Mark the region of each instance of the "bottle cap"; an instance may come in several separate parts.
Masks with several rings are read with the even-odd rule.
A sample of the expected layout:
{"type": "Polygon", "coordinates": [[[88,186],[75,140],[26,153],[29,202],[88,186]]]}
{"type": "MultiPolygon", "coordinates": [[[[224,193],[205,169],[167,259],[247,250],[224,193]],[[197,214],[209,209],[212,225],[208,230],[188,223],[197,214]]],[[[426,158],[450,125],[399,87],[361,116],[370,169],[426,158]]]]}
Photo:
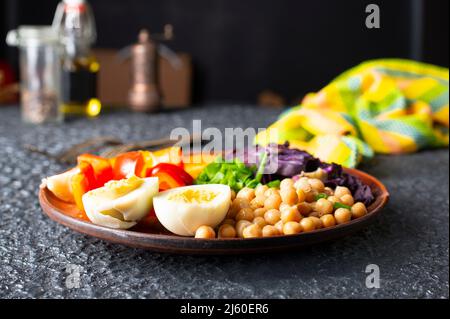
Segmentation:
{"type": "Polygon", "coordinates": [[[64,3],[70,6],[76,6],[80,5],[85,4],[85,1],[83,0],[64,0],[64,3]]]}

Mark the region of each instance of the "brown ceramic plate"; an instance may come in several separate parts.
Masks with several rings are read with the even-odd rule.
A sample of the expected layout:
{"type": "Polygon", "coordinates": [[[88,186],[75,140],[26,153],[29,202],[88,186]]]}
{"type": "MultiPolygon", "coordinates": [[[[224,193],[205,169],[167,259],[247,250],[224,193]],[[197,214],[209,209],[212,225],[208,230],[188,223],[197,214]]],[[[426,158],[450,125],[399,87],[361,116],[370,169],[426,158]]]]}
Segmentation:
{"type": "Polygon", "coordinates": [[[40,189],[39,198],[42,209],[51,219],[76,231],[105,240],[124,245],[163,252],[193,254],[236,254],[264,252],[283,250],[305,246],[333,239],[351,234],[363,228],[373,221],[387,203],[389,195],[384,185],[374,177],[355,169],[345,169],[349,173],[358,177],[366,184],[370,186],[375,195],[376,199],[368,209],[369,213],[365,216],[345,224],[325,229],[321,229],[306,233],[294,235],[263,238],[243,239],[239,238],[227,239],[199,239],[178,236],[167,232],[157,223],[143,223],[134,227],[130,230],[118,230],[96,225],[82,217],[79,210],[73,204],[69,204],[58,199],[46,188],[40,189]]]}

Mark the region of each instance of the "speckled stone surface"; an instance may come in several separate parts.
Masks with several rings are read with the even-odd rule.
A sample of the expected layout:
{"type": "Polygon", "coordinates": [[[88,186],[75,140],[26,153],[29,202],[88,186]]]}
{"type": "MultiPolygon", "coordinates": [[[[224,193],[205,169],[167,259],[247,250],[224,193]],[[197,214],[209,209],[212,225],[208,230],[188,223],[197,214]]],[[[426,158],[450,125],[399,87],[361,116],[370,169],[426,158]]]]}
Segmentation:
{"type": "Polygon", "coordinates": [[[190,127],[192,119],[203,119],[203,127],[265,127],[276,118],[277,111],[256,109],[251,107],[228,106],[202,108],[152,115],[129,114],[125,113],[107,114],[96,120],[78,120],[62,126],[52,125],[35,127],[21,124],[17,107],[0,108],[0,297],[11,298],[256,298],[449,298],[449,150],[428,151],[405,156],[379,156],[363,168],[386,184],[391,194],[391,202],[377,221],[362,232],[346,238],[297,251],[265,255],[203,257],[168,255],[130,248],[105,242],[79,234],[53,222],[42,214],[37,197],[38,188],[41,178],[59,172],[66,168],[40,155],[29,153],[22,148],[22,144],[29,143],[56,153],[88,137],[99,135],[112,135],[128,140],[162,137],[178,126],[190,127]],[[380,288],[367,289],[365,267],[374,263],[380,267],[380,288]],[[80,287],[70,289],[66,287],[67,268],[70,264],[80,266],[80,287]]]}

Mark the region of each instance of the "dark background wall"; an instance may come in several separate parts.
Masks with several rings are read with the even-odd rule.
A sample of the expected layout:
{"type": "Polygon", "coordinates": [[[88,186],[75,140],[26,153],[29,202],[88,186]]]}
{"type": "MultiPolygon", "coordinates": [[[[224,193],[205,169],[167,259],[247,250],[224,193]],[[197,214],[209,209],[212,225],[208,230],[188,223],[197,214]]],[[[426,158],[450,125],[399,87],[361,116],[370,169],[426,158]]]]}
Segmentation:
{"type": "MultiPolygon", "coordinates": [[[[382,57],[410,58],[448,66],[448,0],[410,0],[382,1],[348,0],[344,1],[332,0],[298,1],[292,0],[127,0],[91,0],[97,22],[98,34],[97,47],[120,48],[134,41],[140,28],[146,27],[155,32],[160,31],[164,23],[173,23],[177,38],[169,45],[174,49],[191,53],[195,62],[194,102],[215,101],[239,101],[254,102],[258,93],[265,89],[275,90],[292,101],[310,91],[318,90],[339,73],[364,60],[382,57]],[[381,11],[381,29],[367,29],[365,25],[365,6],[370,3],[379,4],[381,11]]],[[[6,31],[22,24],[50,24],[58,1],[54,0],[27,1],[23,0],[0,0],[1,38],[5,37],[6,31]]],[[[0,47],[0,56],[16,64],[15,50],[6,48],[2,39],[0,47]]]]}

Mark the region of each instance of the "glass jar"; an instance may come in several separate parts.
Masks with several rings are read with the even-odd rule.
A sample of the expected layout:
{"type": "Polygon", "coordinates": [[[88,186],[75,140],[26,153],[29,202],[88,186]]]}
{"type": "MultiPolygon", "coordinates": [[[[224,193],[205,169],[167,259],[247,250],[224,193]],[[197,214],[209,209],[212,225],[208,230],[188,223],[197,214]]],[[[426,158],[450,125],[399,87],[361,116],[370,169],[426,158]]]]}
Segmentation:
{"type": "Polygon", "coordinates": [[[10,31],[7,36],[7,43],[12,46],[19,46],[19,56],[21,108],[22,121],[29,123],[40,124],[46,122],[58,122],[63,119],[60,112],[61,88],[61,49],[57,32],[49,26],[22,26],[15,30],[10,31]]]}

